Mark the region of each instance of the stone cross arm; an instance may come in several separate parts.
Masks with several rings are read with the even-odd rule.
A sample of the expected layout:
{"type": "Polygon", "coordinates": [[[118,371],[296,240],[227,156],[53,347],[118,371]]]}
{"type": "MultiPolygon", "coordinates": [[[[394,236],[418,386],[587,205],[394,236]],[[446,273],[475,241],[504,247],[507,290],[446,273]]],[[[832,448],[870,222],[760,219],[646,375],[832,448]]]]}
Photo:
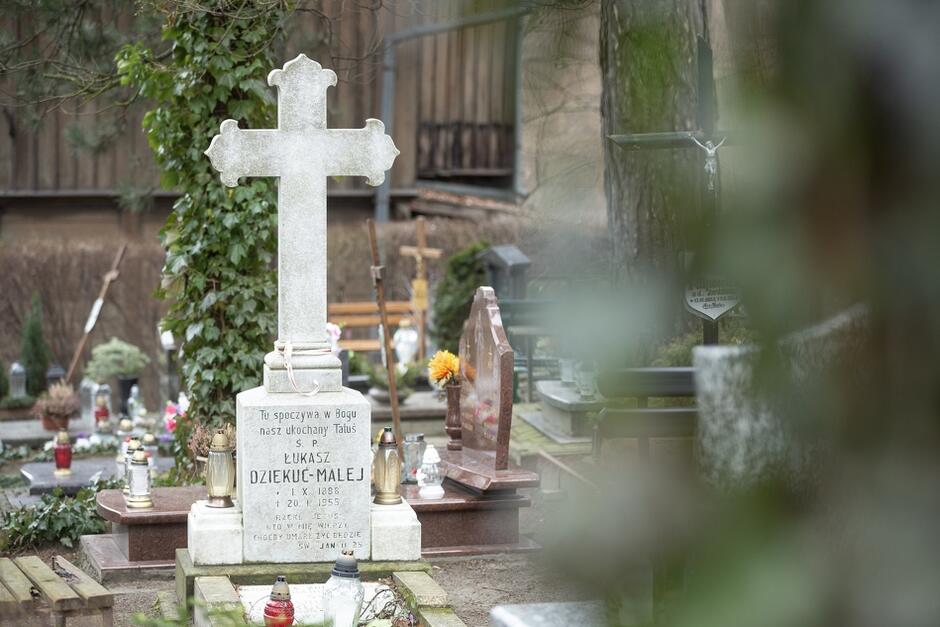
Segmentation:
{"type": "Polygon", "coordinates": [[[222,182],[229,187],[237,186],[239,178],[246,176],[284,176],[295,173],[301,176],[365,176],[370,186],[380,185],[399,152],[385,130],[384,123],[375,119],[368,119],[363,129],[326,129],[290,130],[271,129],[253,130],[239,129],[237,121],[229,119],[222,123],[219,135],[215,136],[206,152],[214,168],[220,172],[222,182]]]}

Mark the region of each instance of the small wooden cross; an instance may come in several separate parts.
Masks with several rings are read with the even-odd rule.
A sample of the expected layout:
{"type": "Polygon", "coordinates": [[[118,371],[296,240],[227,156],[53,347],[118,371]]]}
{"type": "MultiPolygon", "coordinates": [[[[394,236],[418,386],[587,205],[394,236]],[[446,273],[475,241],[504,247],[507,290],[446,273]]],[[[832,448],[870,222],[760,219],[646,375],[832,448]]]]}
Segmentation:
{"type": "Polygon", "coordinates": [[[426,314],[428,307],[428,286],[425,259],[440,259],[443,253],[441,249],[427,247],[426,224],[424,217],[420,217],[415,221],[417,246],[401,246],[399,251],[401,255],[414,257],[416,264],[415,277],[412,282],[412,302],[416,317],[418,336],[418,351],[417,358],[420,363],[426,358],[426,314]]]}

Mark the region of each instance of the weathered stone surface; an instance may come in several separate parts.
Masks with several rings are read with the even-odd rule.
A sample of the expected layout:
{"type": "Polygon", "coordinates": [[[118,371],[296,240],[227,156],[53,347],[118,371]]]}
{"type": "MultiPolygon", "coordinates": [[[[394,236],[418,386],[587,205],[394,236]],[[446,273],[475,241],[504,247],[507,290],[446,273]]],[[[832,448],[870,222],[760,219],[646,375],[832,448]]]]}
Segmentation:
{"type": "Polygon", "coordinates": [[[841,385],[866,386],[865,348],[869,331],[867,309],[859,305],[817,325],[785,337],[767,361],[775,368],[772,380],[757,382],[757,372],[762,355],[757,347],[727,346],[695,347],[693,358],[699,418],[697,454],[702,473],[713,484],[729,488],[746,487],[760,481],[770,473],[781,473],[791,482],[811,481],[814,471],[813,460],[825,455],[819,450],[826,443],[817,442],[810,451],[803,440],[793,437],[794,424],[819,411],[820,404],[835,391],[825,387],[837,371],[841,385]]]}
{"type": "MultiPolygon", "coordinates": [[[[236,120],[225,120],[206,152],[226,185],[235,187],[243,176],[278,176],[278,344],[291,343],[299,359],[306,358],[316,363],[294,365],[299,370],[338,370],[341,364],[328,353],[330,347],[326,334],[326,273],[327,269],[326,176],[365,176],[369,185],[380,185],[399,152],[380,121],[368,118],[363,129],[327,129],[327,90],[337,82],[336,74],[302,54],[267,76],[269,84],[278,88],[278,129],[239,129],[236,120]]],[[[283,360],[272,352],[266,359],[266,369],[283,370],[283,360]]],[[[331,376],[319,382],[322,390],[336,390],[331,376]]],[[[275,384],[282,379],[268,374],[273,386],[269,391],[280,391],[275,384]]]]}
{"type": "Polygon", "coordinates": [[[242,515],[240,507],[224,508],[207,507],[207,501],[202,500],[194,503],[188,516],[187,533],[187,543],[193,562],[200,565],[231,564],[238,564],[243,562],[243,540],[242,515]]]}
{"type": "Polygon", "coordinates": [[[541,603],[506,605],[500,605],[493,608],[490,613],[491,624],[495,627],[567,627],[573,625],[577,625],[585,627],[601,627],[609,624],[605,616],[603,603],[589,601],[587,602],[541,603]]]}
{"type": "Polygon", "coordinates": [[[261,386],[237,395],[238,443],[238,498],[243,511],[244,539],[244,558],[246,562],[282,562],[333,561],[343,549],[352,549],[359,560],[370,557],[370,405],[360,393],[349,389],[307,397],[296,394],[270,394],[261,386]]]}
{"type": "Polygon", "coordinates": [[[393,579],[399,585],[399,590],[412,607],[446,607],[448,602],[447,593],[427,573],[418,571],[394,572],[393,579]]]}
{"type": "Polygon", "coordinates": [[[421,527],[416,514],[407,501],[403,500],[400,504],[391,505],[371,504],[371,524],[372,560],[416,560],[421,558],[421,527]]]}
{"type": "Polygon", "coordinates": [[[194,594],[196,603],[193,624],[197,627],[210,627],[214,625],[227,624],[210,616],[213,611],[229,611],[240,607],[240,599],[234,587],[228,578],[221,576],[197,577],[194,584],[194,594]]]}

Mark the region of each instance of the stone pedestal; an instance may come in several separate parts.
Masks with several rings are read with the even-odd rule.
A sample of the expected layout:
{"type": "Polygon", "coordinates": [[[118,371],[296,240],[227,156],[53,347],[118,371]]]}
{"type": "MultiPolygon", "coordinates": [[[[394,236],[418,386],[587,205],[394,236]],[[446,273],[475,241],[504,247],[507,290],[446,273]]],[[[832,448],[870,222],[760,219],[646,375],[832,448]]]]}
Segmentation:
{"type": "Polygon", "coordinates": [[[419,560],[421,556],[421,527],[416,514],[408,502],[403,499],[401,503],[396,505],[383,505],[373,503],[371,507],[371,528],[372,560],[387,561],[419,560]]]}
{"type": "Polygon", "coordinates": [[[589,439],[592,433],[592,424],[590,420],[590,414],[600,411],[604,405],[600,398],[582,398],[576,388],[555,380],[536,381],[536,390],[540,399],[541,411],[540,418],[534,417],[529,421],[537,428],[554,439],[559,440],[574,438],[589,439]]]}
{"type": "Polygon", "coordinates": [[[207,501],[200,500],[193,504],[188,516],[187,532],[191,558],[196,565],[240,564],[243,560],[243,542],[242,513],[237,501],[235,507],[227,508],[218,508],[208,507],[207,501]]]}
{"type": "MultiPolygon", "coordinates": [[[[370,555],[370,405],[361,393],[347,388],[330,391],[328,377],[321,382],[321,391],[313,396],[290,393],[273,393],[260,386],[237,395],[238,447],[238,497],[243,513],[244,562],[331,562],[345,549],[351,549],[359,560],[367,560],[370,555]]],[[[273,383],[271,368],[266,364],[266,381],[273,383]]]]}

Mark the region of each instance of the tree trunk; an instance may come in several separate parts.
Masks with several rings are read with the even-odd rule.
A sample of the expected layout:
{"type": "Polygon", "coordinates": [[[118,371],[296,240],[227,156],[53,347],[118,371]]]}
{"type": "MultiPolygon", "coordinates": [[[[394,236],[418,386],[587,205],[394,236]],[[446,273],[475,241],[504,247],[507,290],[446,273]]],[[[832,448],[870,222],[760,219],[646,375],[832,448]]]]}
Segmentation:
{"type": "Polygon", "coordinates": [[[696,150],[687,148],[627,150],[606,139],[608,135],[690,130],[697,129],[697,37],[703,34],[703,10],[700,0],[602,0],[600,27],[600,56],[603,83],[602,114],[605,151],[605,184],[609,230],[612,240],[612,274],[617,281],[651,273],[655,276],[670,275],[676,269],[678,251],[687,248],[698,205],[697,187],[700,159],[696,150]]]}

